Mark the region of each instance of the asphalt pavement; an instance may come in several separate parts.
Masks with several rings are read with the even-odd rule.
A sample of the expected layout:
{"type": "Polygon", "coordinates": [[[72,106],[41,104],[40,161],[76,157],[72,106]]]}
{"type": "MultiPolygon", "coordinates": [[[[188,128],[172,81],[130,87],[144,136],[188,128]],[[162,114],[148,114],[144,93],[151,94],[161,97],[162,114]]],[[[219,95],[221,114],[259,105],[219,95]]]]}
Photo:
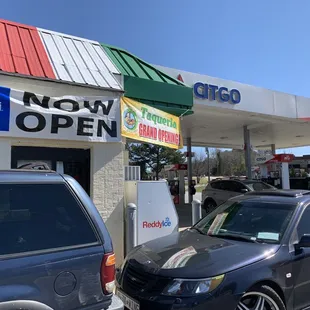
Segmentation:
{"type": "MultiPolygon", "coordinates": [[[[182,205],[176,205],[176,209],[179,217],[179,226],[180,230],[183,230],[187,228],[192,226],[192,209],[191,204],[188,203],[188,193],[186,190],[185,197],[185,205],[181,206],[182,205]]],[[[201,201],[202,197],[202,193],[197,191],[193,198],[201,201]]]]}

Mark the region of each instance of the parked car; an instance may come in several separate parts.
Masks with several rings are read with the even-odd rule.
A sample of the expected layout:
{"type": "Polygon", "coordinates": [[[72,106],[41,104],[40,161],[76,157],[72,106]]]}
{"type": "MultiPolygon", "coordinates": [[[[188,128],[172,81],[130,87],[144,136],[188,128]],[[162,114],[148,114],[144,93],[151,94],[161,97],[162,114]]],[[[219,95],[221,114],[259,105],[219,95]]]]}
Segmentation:
{"type": "Polygon", "coordinates": [[[148,242],[133,249],[128,255],[122,267],[117,274],[117,293],[124,301],[127,308],[131,310],[142,309],[172,309],[245,310],[249,309],[268,310],[287,310],[308,309],[310,305],[309,293],[310,289],[310,191],[288,191],[280,190],[255,192],[233,198],[223,204],[188,230],[148,242]]]}
{"type": "Polygon", "coordinates": [[[211,212],[219,205],[231,198],[240,195],[253,191],[270,190],[276,190],[276,188],[268,184],[258,180],[252,180],[244,179],[246,180],[234,179],[230,179],[226,180],[218,180],[210,182],[202,192],[202,206],[207,214],[211,212]]]}
{"type": "Polygon", "coordinates": [[[89,197],[78,183],[72,177],[60,175],[54,172],[39,170],[12,170],[0,172],[0,310],[12,310],[20,309],[35,310],[57,310],[64,309],[95,310],[108,309],[119,310],[123,309],[123,303],[113,293],[115,282],[115,259],[111,238],[99,213],[89,197]]]}

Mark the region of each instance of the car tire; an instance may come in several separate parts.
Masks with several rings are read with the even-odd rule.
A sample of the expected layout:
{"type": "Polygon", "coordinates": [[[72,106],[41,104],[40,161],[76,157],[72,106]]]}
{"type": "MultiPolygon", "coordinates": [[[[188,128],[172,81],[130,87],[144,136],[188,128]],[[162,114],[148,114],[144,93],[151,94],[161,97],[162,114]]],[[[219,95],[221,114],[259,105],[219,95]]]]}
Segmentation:
{"type": "Polygon", "coordinates": [[[207,214],[208,214],[215,210],[217,206],[216,202],[211,198],[207,198],[204,202],[203,208],[206,213],[207,214]]]}
{"type": "Polygon", "coordinates": [[[241,310],[250,309],[248,310],[256,309],[260,310],[265,309],[264,304],[268,306],[267,310],[270,308],[276,310],[286,310],[286,306],[281,298],[277,293],[277,292],[270,287],[265,285],[261,286],[255,287],[251,289],[241,297],[236,310],[241,310]]]}

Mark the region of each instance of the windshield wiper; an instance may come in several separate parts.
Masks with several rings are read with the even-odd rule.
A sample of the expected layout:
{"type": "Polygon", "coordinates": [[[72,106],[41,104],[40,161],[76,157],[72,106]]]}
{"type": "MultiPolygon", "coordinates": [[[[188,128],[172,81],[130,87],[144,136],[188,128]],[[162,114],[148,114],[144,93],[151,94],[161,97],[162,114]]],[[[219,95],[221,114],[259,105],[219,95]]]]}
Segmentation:
{"type": "Polygon", "coordinates": [[[214,237],[226,239],[230,239],[234,240],[243,241],[254,243],[259,243],[258,241],[251,239],[247,237],[241,235],[227,234],[219,234],[217,235],[213,234],[209,234],[209,236],[214,237]]]}
{"type": "Polygon", "coordinates": [[[207,233],[206,233],[202,230],[201,229],[196,227],[192,227],[191,230],[195,230],[201,234],[203,235],[207,235],[207,233]]]}

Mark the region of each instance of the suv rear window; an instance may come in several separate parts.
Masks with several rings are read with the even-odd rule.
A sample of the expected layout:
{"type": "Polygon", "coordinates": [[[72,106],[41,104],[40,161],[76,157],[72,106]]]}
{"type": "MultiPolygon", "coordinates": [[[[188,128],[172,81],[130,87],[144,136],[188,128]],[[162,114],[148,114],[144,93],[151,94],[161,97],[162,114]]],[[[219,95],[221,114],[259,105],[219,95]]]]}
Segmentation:
{"type": "Polygon", "coordinates": [[[81,208],[80,204],[75,198],[65,184],[0,184],[0,255],[14,254],[19,253],[52,249],[81,245],[97,242],[97,238],[86,216],[81,208]]]}
{"type": "Polygon", "coordinates": [[[273,189],[273,187],[268,185],[268,184],[261,182],[255,182],[251,183],[246,183],[252,190],[257,191],[268,190],[273,189]]]}

